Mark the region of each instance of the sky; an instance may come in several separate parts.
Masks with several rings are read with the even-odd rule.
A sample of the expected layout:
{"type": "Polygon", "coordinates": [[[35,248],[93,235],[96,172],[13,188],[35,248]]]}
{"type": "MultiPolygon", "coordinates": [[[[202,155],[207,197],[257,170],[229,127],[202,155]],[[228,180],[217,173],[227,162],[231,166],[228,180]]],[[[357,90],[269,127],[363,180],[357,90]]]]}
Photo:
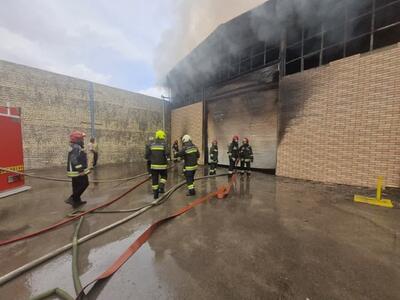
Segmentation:
{"type": "Polygon", "coordinates": [[[0,12],[0,60],[5,60],[120,88],[159,97],[167,92],[159,86],[164,74],[209,34],[221,23],[265,1],[259,0],[96,0],[2,0],[0,12]]]}

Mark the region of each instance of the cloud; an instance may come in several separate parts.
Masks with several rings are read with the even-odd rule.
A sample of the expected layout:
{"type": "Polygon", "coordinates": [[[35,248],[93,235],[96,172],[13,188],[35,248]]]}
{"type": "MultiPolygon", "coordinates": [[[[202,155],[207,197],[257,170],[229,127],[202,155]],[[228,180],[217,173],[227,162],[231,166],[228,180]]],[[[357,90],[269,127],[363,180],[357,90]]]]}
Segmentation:
{"type": "MultiPolygon", "coordinates": [[[[146,81],[131,84],[129,80],[118,80],[124,77],[124,73],[128,67],[122,68],[120,66],[142,66],[148,70],[148,66],[152,66],[156,48],[160,40],[160,36],[170,21],[169,14],[169,0],[148,1],[134,0],[119,0],[117,5],[114,1],[102,0],[93,1],[87,0],[29,0],[3,0],[0,12],[0,59],[6,60],[64,74],[127,89],[132,89],[138,86],[144,89],[155,84],[152,79],[150,82],[147,75],[146,81]]],[[[140,68],[134,70],[139,74],[144,71],[140,68]]]]}
{"type": "Polygon", "coordinates": [[[65,64],[52,58],[39,43],[30,40],[18,34],[12,32],[0,26],[0,40],[7,41],[0,48],[0,55],[1,59],[44,69],[57,73],[64,74],[70,76],[93,81],[105,84],[109,82],[111,75],[99,73],[94,71],[82,63],[71,65],[65,64]]]}
{"type": "Polygon", "coordinates": [[[65,66],[50,66],[46,69],[53,72],[67,75],[73,77],[84,79],[95,82],[105,84],[109,83],[111,78],[112,78],[110,74],[104,74],[96,72],[91,69],[85,65],[83,64],[75,64],[77,65],[65,66]]]}

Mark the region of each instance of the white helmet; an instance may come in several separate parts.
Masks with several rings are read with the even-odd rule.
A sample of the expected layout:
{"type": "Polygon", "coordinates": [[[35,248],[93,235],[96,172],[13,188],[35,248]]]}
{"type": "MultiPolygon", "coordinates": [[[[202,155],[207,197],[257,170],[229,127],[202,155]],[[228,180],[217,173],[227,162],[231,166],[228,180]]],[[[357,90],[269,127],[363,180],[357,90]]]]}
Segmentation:
{"type": "Polygon", "coordinates": [[[191,141],[191,137],[190,136],[186,134],[186,136],[185,134],[182,138],[182,142],[184,143],[188,143],[187,142],[191,141]]]}

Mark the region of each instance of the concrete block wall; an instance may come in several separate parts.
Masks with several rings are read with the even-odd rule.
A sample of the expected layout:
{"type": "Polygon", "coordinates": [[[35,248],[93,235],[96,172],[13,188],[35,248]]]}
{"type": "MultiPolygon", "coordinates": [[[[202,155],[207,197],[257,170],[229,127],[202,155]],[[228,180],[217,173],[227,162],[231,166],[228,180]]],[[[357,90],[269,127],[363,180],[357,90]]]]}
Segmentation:
{"type": "MultiPolygon", "coordinates": [[[[82,80],[0,60],[0,105],[4,105],[8,102],[13,106],[22,107],[23,137],[25,164],[27,169],[62,165],[66,165],[66,154],[69,148],[68,135],[74,129],[84,130],[90,137],[90,118],[88,96],[89,82],[82,80]]],[[[144,145],[148,136],[153,134],[155,130],[162,127],[162,101],[155,98],[110,87],[94,83],[95,113],[95,118],[99,148],[101,164],[135,161],[143,160],[144,145]]]]}
{"type": "Polygon", "coordinates": [[[201,152],[201,156],[199,160],[200,165],[204,163],[203,148],[203,136],[202,131],[203,123],[203,106],[202,102],[201,102],[179,108],[171,110],[171,143],[175,140],[179,141],[181,146],[180,138],[185,134],[189,134],[192,138],[195,145],[196,144],[201,152]]]}
{"type": "Polygon", "coordinates": [[[388,186],[400,187],[400,44],[392,46],[361,55],[357,55],[333,62],[326,66],[285,77],[280,84],[280,121],[277,170],[277,175],[323,182],[374,187],[378,175],[385,176],[385,181],[388,186]]]}

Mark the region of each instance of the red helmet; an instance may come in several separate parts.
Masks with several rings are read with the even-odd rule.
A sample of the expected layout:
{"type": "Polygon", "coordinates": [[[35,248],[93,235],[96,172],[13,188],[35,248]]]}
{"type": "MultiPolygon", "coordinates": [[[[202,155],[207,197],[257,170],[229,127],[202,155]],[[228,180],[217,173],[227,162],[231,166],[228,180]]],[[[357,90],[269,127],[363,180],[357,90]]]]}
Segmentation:
{"type": "Polygon", "coordinates": [[[244,138],[243,141],[244,143],[248,144],[249,143],[249,139],[248,138],[244,138]]]}
{"type": "Polygon", "coordinates": [[[70,135],[70,142],[72,143],[76,143],[80,141],[84,141],[83,140],[86,135],[84,132],[77,131],[73,131],[70,135]]]}
{"type": "Polygon", "coordinates": [[[233,136],[232,140],[237,140],[238,141],[239,140],[239,136],[235,135],[236,136],[233,136]]]}

